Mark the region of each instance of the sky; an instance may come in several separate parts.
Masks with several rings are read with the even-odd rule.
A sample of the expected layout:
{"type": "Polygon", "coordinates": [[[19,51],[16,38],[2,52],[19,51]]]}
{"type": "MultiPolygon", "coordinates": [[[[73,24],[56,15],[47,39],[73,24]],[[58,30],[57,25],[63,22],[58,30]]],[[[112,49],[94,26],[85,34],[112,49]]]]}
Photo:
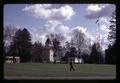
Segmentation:
{"type": "Polygon", "coordinates": [[[5,4],[4,7],[4,16],[3,18],[4,26],[9,25],[13,25],[20,28],[26,28],[28,29],[30,33],[32,38],[32,42],[39,41],[43,43],[43,45],[46,40],[46,35],[50,33],[60,33],[64,35],[66,39],[66,41],[70,41],[71,37],[71,32],[75,29],[79,30],[86,34],[86,36],[90,39],[92,43],[96,41],[97,41],[98,35],[98,22],[100,25],[100,39],[103,47],[106,48],[108,43],[107,36],[109,31],[108,28],[110,24],[109,21],[111,17],[112,13],[112,12],[116,10],[116,6],[113,4],[5,4]],[[99,20],[97,23],[95,22],[98,20],[99,20]]]}

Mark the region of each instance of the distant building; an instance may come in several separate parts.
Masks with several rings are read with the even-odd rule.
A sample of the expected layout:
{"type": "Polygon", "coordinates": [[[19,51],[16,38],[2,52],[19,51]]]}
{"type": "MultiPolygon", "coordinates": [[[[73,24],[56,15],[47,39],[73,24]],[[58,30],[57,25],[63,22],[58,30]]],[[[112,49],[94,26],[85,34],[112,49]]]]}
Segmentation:
{"type": "MultiPolygon", "coordinates": [[[[6,56],[5,59],[5,63],[13,63],[13,56],[6,56]]],[[[15,56],[15,63],[20,63],[20,57],[19,56],[15,56]]]]}
{"type": "Polygon", "coordinates": [[[32,48],[31,51],[32,58],[32,62],[54,62],[54,56],[53,58],[54,53],[53,49],[50,47],[39,47],[37,48],[32,48]]]}
{"type": "Polygon", "coordinates": [[[32,49],[31,51],[32,55],[32,62],[44,62],[42,63],[47,62],[52,62],[56,61],[57,62],[61,62],[61,58],[63,57],[65,53],[65,48],[64,50],[61,46],[57,51],[55,55],[56,55],[54,58],[54,49],[51,47],[38,47],[37,49],[33,48],[32,49]],[[36,55],[35,56],[35,54],[36,54],[36,55]]]}

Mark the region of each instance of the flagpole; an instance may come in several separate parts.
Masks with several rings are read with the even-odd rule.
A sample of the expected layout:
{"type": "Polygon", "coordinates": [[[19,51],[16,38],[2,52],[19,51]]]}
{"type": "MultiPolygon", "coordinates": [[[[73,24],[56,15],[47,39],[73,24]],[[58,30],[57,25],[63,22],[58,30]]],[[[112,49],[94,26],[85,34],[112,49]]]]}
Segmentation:
{"type": "Polygon", "coordinates": [[[99,38],[99,42],[101,45],[100,34],[100,25],[98,21],[98,29],[99,33],[98,31],[99,38]]]}
{"type": "Polygon", "coordinates": [[[98,40],[101,45],[100,36],[100,28],[99,17],[98,20],[95,22],[98,23],[98,32],[97,30],[98,34],[98,40]]]}

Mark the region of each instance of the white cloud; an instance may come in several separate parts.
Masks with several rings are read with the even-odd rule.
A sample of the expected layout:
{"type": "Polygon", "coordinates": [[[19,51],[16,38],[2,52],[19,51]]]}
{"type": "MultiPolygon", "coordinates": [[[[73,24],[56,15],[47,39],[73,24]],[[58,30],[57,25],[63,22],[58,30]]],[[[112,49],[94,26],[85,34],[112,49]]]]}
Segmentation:
{"type": "Polygon", "coordinates": [[[55,32],[55,28],[62,23],[60,21],[50,20],[48,21],[47,21],[43,28],[43,31],[42,32],[46,33],[50,33],[55,32]]]}
{"type": "Polygon", "coordinates": [[[45,38],[46,34],[45,32],[43,35],[42,30],[35,28],[29,28],[31,36],[32,42],[33,43],[37,41],[41,42],[44,46],[46,38],[46,36],[45,38]]]}
{"type": "Polygon", "coordinates": [[[71,30],[75,30],[80,31],[84,33],[88,30],[87,29],[81,26],[77,26],[75,27],[71,30]]]}
{"type": "Polygon", "coordinates": [[[90,12],[96,12],[101,10],[101,6],[100,8],[99,5],[95,4],[92,4],[88,6],[87,11],[90,12]]]}
{"type": "Polygon", "coordinates": [[[113,11],[117,10],[116,9],[116,6],[113,4],[95,4],[93,5],[88,5],[87,9],[85,10],[87,11],[86,18],[93,19],[99,18],[100,17],[111,16],[113,11]]]}
{"type": "Polygon", "coordinates": [[[63,34],[65,33],[65,34],[69,33],[70,29],[69,27],[64,25],[60,25],[57,29],[56,27],[57,32],[59,32],[63,34]]]}
{"type": "Polygon", "coordinates": [[[27,12],[33,16],[37,17],[37,18],[39,17],[46,20],[46,22],[42,29],[39,31],[39,35],[37,30],[34,34],[34,37],[33,38],[38,40],[40,39],[44,41],[45,41],[45,35],[49,34],[50,33],[55,33],[56,31],[56,26],[59,30],[58,31],[62,33],[67,39],[70,39],[70,37],[67,38],[68,34],[67,36],[67,32],[69,32],[69,28],[66,26],[62,25],[62,21],[66,20],[65,21],[72,19],[71,18],[75,13],[73,9],[68,5],[63,6],[59,8],[51,8],[52,5],[48,4],[36,4],[34,5],[25,6],[27,7],[23,8],[23,11],[27,12]],[[58,25],[59,27],[59,28],[57,27],[58,25]]]}
{"type": "Polygon", "coordinates": [[[24,8],[21,10],[27,12],[29,14],[38,18],[44,19],[46,23],[45,23],[43,27],[41,27],[41,30],[37,30],[33,33],[32,31],[33,37],[34,42],[35,40],[40,41],[38,40],[43,40],[42,42],[46,40],[45,37],[47,34],[54,33],[61,33],[66,39],[66,40],[70,41],[69,31],[70,33],[69,27],[63,25],[62,23],[63,21],[67,21],[71,19],[74,14],[75,16],[75,12],[71,6],[67,5],[62,6],[59,8],[52,8],[52,5],[50,4],[37,4],[33,5],[28,5],[24,8]]]}
{"type": "MultiPolygon", "coordinates": [[[[32,15],[36,17],[47,18],[50,16],[48,15],[52,12],[48,9],[46,8],[50,6],[46,6],[43,4],[34,4],[36,5],[31,5],[27,6],[24,8],[22,10],[27,12],[32,15]]],[[[46,3],[46,5],[47,5],[47,4],[46,3]]]]}
{"type": "MultiPolygon", "coordinates": [[[[71,19],[75,14],[75,12],[72,7],[68,6],[70,5],[65,5],[59,8],[52,8],[52,5],[50,4],[38,4],[36,5],[29,5],[24,8],[23,7],[23,11],[27,12],[29,14],[38,18],[41,18],[45,20],[46,22],[43,27],[40,28],[35,30],[35,28],[33,28],[34,30],[31,30],[33,41],[40,41],[44,44],[46,40],[46,35],[50,33],[60,33],[65,37],[65,41],[69,41],[71,40],[72,32],[73,30],[77,30],[82,32],[85,33],[86,37],[88,38],[92,45],[96,40],[96,34],[95,36],[91,33],[86,30],[88,29],[81,26],[77,26],[72,28],[71,26],[71,28],[67,26],[66,26],[61,22],[66,21],[67,21],[71,19]]],[[[98,5],[94,4],[96,5],[89,5],[87,9],[86,9],[88,13],[87,16],[87,18],[97,18],[99,16],[106,16],[109,14],[106,12],[110,11],[111,12],[112,8],[111,10],[112,6],[110,5],[98,5]],[[108,6],[109,7],[111,8],[109,10],[108,6]],[[108,9],[107,11],[106,8],[108,8],[108,9]]],[[[104,25],[101,26],[101,30],[106,31],[107,31],[107,30],[106,26],[107,27],[109,23],[108,24],[108,19],[103,17],[103,18],[100,19],[100,23],[104,25]]],[[[104,39],[105,41],[107,40],[105,39],[104,39]]],[[[64,42],[63,44],[65,44],[64,42]]]]}
{"type": "Polygon", "coordinates": [[[36,5],[31,5],[27,6],[21,10],[23,10],[23,11],[27,12],[33,16],[42,18],[47,20],[51,19],[49,20],[66,20],[66,21],[71,19],[71,18],[75,13],[75,12],[72,7],[71,7],[68,5],[63,6],[59,8],[51,8],[52,5],[48,4],[34,4],[36,5]]]}

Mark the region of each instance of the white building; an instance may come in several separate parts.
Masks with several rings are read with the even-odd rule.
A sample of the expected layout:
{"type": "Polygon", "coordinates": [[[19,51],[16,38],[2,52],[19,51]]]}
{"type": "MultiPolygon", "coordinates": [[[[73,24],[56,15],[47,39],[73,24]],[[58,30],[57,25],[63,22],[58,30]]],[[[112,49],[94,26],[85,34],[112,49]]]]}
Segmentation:
{"type": "MultiPolygon", "coordinates": [[[[6,56],[5,59],[5,63],[13,63],[13,56],[6,56]]],[[[19,56],[15,56],[15,63],[20,63],[20,57],[19,56]]]]}

